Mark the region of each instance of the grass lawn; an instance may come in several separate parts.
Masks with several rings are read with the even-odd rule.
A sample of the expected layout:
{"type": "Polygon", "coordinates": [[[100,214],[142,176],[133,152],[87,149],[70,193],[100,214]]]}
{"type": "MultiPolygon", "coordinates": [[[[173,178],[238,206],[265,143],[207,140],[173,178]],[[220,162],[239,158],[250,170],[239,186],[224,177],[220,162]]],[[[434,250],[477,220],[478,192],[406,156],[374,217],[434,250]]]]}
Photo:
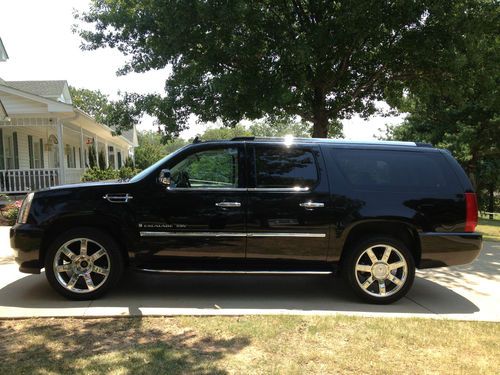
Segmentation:
{"type": "Polygon", "coordinates": [[[482,233],[484,237],[485,240],[498,241],[500,241],[500,221],[498,220],[493,220],[485,219],[481,218],[480,220],[479,218],[479,224],[476,229],[477,231],[482,233]]]}
{"type": "Polygon", "coordinates": [[[453,374],[500,374],[500,323],[450,321],[419,319],[366,318],[339,316],[331,317],[279,316],[250,316],[246,317],[107,318],[97,319],[33,319],[0,321],[0,374],[96,373],[131,374],[149,373],[158,374],[329,374],[371,374],[428,374],[432,373],[453,374]]]}

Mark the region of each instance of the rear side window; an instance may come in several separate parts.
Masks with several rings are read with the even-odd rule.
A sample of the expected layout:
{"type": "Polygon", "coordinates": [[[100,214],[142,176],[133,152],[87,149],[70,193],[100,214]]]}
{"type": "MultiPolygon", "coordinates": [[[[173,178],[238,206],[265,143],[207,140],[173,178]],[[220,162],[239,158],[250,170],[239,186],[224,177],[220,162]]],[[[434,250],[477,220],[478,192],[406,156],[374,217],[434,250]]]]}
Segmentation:
{"type": "Polygon", "coordinates": [[[316,163],[313,153],[311,151],[304,149],[273,147],[255,147],[254,162],[255,169],[254,173],[255,179],[255,186],[258,188],[311,188],[318,182],[318,175],[316,163]]]}
{"type": "Polygon", "coordinates": [[[459,183],[451,168],[441,154],[435,153],[412,152],[385,150],[375,150],[338,149],[332,150],[334,159],[347,182],[354,188],[362,190],[424,191],[454,191],[459,183]]]}

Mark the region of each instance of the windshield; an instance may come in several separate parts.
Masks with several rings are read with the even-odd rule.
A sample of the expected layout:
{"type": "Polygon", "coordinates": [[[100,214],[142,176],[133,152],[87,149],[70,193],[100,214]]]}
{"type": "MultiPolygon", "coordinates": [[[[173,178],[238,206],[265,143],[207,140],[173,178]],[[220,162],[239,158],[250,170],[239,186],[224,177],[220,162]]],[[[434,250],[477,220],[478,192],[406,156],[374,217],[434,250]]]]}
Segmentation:
{"type": "Polygon", "coordinates": [[[166,156],[150,166],[139,173],[130,179],[129,182],[136,182],[141,180],[148,175],[158,168],[168,160],[172,157],[176,155],[181,151],[185,149],[185,148],[190,145],[186,145],[171,153],[166,156]]]}

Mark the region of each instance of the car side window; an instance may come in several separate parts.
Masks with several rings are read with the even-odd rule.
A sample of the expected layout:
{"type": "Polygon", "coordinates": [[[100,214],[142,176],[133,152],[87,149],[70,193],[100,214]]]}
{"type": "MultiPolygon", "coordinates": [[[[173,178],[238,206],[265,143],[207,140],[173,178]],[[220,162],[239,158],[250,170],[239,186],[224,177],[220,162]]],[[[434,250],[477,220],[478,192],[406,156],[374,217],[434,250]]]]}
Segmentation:
{"type": "Polygon", "coordinates": [[[317,168],[314,156],[312,152],[308,150],[297,148],[265,147],[261,147],[257,146],[255,149],[254,158],[255,174],[255,188],[311,188],[318,182],[318,175],[317,168]]]}
{"type": "Polygon", "coordinates": [[[202,151],[189,155],[171,168],[172,183],[171,188],[189,188],[193,189],[202,188],[234,188],[238,187],[238,178],[239,174],[238,167],[238,152],[237,148],[222,148],[202,151]]]}

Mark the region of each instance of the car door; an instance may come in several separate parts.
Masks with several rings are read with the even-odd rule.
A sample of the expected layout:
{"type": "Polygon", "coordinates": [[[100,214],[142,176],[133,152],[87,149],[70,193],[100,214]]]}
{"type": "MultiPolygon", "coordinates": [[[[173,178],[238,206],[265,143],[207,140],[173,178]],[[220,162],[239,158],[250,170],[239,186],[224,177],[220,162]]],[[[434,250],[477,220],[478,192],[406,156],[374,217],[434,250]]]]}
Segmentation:
{"type": "Polygon", "coordinates": [[[323,160],[319,148],[313,145],[255,144],[248,147],[249,156],[248,160],[249,178],[247,224],[247,259],[261,260],[296,261],[300,260],[299,264],[304,265],[304,261],[326,261],[330,221],[329,212],[329,189],[323,160]]]}
{"type": "Polygon", "coordinates": [[[194,259],[203,260],[201,267],[207,267],[206,261],[215,259],[244,260],[246,243],[245,220],[246,192],[243,167],[243,145],[231,144],[224,145],[202,144],[192,147],[167,162],[162,168],[168,169],[171,175],[171,185],[166,187],[154,181],[150,190],[142,194],[142,203],[135,200],[134,204],[139,213],[137,218],[142,251],[135,256],[139,262],[162,263],[189,259],[189,264],[183,266],[196,266],[194,259]]]}

